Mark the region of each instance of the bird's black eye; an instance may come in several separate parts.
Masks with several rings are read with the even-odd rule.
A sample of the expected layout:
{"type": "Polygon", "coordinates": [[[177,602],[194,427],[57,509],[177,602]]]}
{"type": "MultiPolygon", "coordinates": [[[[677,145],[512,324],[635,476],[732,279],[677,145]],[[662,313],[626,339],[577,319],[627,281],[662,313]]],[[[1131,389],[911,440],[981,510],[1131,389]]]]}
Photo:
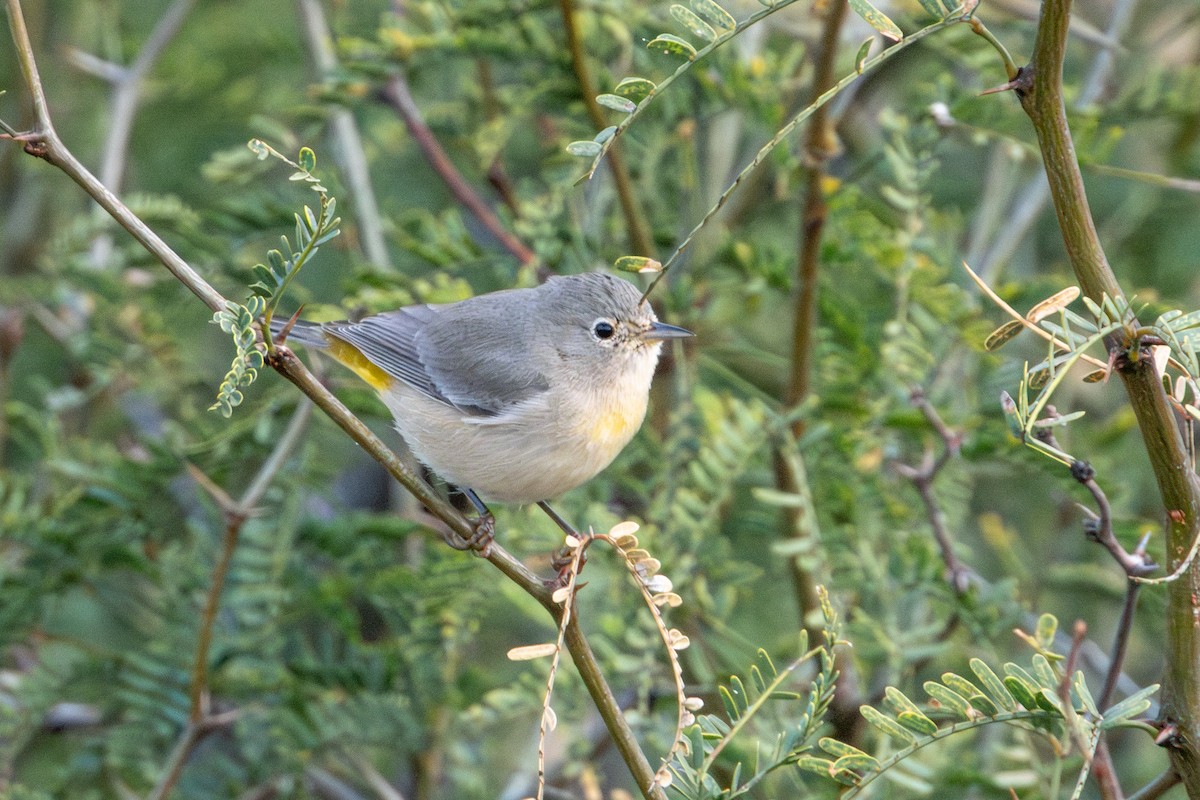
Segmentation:
{"type": "Polygon", "coordinates": [[[597,338],[602,340],[611,338],[615,333],[615,329],[611,323],[604,319],[595,321],[592,331],[597,338]]]}

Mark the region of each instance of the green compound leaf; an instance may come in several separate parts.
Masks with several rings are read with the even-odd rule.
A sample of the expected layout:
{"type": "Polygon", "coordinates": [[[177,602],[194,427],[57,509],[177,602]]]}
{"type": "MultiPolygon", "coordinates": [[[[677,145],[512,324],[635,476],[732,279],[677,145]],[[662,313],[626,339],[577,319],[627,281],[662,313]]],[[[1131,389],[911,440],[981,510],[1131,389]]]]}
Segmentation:
{"type": "Polygon", "coordinates": [[[898,722],[905,727],[918,733],[923,735],[930,736],[937,732],[937,725],[929,718],[920,712],[904,711],[897,716],[898,722]]]}
{"type": "Polygon", "coordinates": [[[1016,676],[1010,675],[1003,678],[1003,683],[1010,693],[1020,705],[1027,709],[1032,710],[1039,707],[1035,694],[1038,689],[1031,684],[1027,683],[1021,678],[1016,676]]]}
{"type": "Polygon", "coordinates": [[[831,769],[835,772],[848,772],[856,770],[873,772],[878,771],[879,767],[878,760],[866,753],[857,753],[839,757],[834,763],[831,769]]]}
{"type": "Polygon", "coordinates": [[[1107,710],[1100,726],[1105,729],[1118,726],[1148,710],[1152,704],[1151,696],[1157,692],[1159,688],[1157,684],[1146,687],[1107,710]]]}
{"type": "Polygon", "coordinates": [[[935,0],[919,0],[920,4],[927,13],[937,19],[942,19],[944,16],[944,12],[935,0]]]}

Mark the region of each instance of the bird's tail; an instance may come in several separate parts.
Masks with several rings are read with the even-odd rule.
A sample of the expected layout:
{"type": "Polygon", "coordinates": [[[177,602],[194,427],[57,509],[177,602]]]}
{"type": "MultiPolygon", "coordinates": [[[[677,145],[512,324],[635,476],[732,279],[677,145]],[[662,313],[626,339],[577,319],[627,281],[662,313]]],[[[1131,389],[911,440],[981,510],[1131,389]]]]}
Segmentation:
{"type": "MultiPolygon", "coordinates": [[[[324,349],[329,347],[330,340],[322,330],[321,324],[301,320],[297,320],[289,331],[285,342],[302,344],[308,346],[324,349]]],[[[273,336],[279,336],[287,322],[286,320],[272,319],[270,327],[273,336]]]]}

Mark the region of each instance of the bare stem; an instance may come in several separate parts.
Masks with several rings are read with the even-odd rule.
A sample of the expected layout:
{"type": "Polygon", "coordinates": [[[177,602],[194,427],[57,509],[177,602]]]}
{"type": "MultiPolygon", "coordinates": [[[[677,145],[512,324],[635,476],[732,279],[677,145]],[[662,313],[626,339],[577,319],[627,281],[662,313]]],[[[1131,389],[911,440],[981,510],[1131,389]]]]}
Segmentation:
{"type": "Polygon", "coordinates": [[[195,747],[205,736],[214,731],[233,723],[240,714],[236,710],[210,716],[196,722],[189,721],[171,753],[163,772],[158,781],[147,795],[145,800],[165,800],[178,780],[187,761],[195,747]]]}
{"type": "Polygon", "coordinates": [[[1071,467],[1072,476],[1091,492],[1099,510],[1099,515],[1092,515],[1085,523],[1085,531],[1089,538],[1104,546],[1129,577],[1142,577],[1157,570],[1158,566],[1145,557],[1144,553],[1130,553],[1117,540],[1112,529],[1111,507],[1105,493],[1095,480],[1093,468],[1085,461],[1076,461],[1071,467]]]}
{"type": "MultiPolygon", "coordinates": [[[[628,231],[631,246],[636,253],[651,257],[655,255],[653,241],[647,226],[644,212],[632,188],[632,182],[621,151],[615,142],[608,152],[608,161],[628,231]]],[[[607,127],[608,121],[604,111],[596,99],[596,89],[589,70],[575,15],[574,0],[560,0],[559,4],[564,25],[570,58],[589,117],[597,131],[607,127]]]]}
{"type": "Polygon", "coordinates": [[[114,192],[119,192],[125,172],[130,136],[140,99],[142,83],[167,45],[177,35],[196,0],[175,0],[161,16],[130,67],[116,70],[113,82],[112,115],[99,170],[100,181],[114,192]]]}
{"type": "Polygon", "coordinates": [[[467,182],[452,162],[426,123],[411,93],[406,78],[395,74],[388,81],[383,90],[383,98],[400,115],[417,145],[430,165],[446,185],[456,200],[470,212],[500,243],[503,247],[523,264],[535,264],[538,260],[537,255],[507,229],[493,211],[467,182]]]}
{"type": "MultiPolygon", "coordinates": [[[[370,178],[370,172],[361,135],[353,113],[345,107],[332,107],[329,112],[333,137],[337,145],[337,155],[341,163],[347,186],[352,196],[354,215],[365,256],[375,267],[390,268],[391,264],[387,247],[382,218],[370,178]]],[[[324,78],[338,68],[337,57],[331,42],[331,35],[321,2],[317,0],[298,0],[298,12],[308,47],[320,77],[324,78]]]]}
{"type": "Polygon", "coordinates": [[[919,466],[896,462],[892,467],[898,474],[911,482],[921,498],[933,533],[946,567],[951,586],[958,595],[966,594],[974,574],[972,570],[960,561],[954,551],[952,538],[946,525],[945,516],[934,494],[933,485],[940,472],[959,451],[962,436],[947,426],[920,388],[913,388],[910,400],[922,413],[938,435],[942,445],[942,452],[936,457],[928,450],[919,466]]]}
{"type": "Polygon", "coordinates": [[[1164,772],[1141,789],[1129,796],[1128,800],[1156,800],[1182,781],[1179,776],[1172,768],[1164,772]]]}
{"type": "Polygon", "coordinates": [[[620,712],[620,708],[610,688],[604,680],[597,661],[588,641],[575,616],[565,629],[565,641],[574,662],[593,701],[604,717],[617,749],[636,780],[639,789],[647,800],[667,800],[664,791],[655,781],[656,772],[650,764],[620,712]],[[616,709],[622,724],[617,730],[605,713],[605,709],[616,709]]]}
{"type": "MultiPolygon", "coordinates": [[[[1103,296],[1124,296],[1101,247],[1090,212],[1066,118],[1062,84],[1062,72],[1071,2],[1067,0],[1043,0],[1032,62],[1021,70],[1015,90],[1037,134],[1064,243],[1081,288],[1093,300],[1100,303],[1103,296]]],[[[1166,510],[1168,567],[1188,551],[1200,528],[1200,485],[1189,466],[1188,453],[1154,366],[1141,359],[1118,358],[1118,373],[1125,384],[1166,510]]],[[[1194,598],[1200,590],[1200,564],[1193,564],[1184,576],[1168,585],[1166,668],[1162,713],[1165,725],[1179,730],[1169,741],[1172,761],[1190,796],[1200,796],[1200,683],[1194,679],[1200,666],[1200,629],[1193,624],[1194,598]]]]}
{"type": "Polygon", "coordinates": [[[1109,706],[1123,667],[1123,663],[1126,655],[1140,588],[1140,584],[1129,580],[1127,584],[1125,600],[1114,638],[1110,663],[1101,692],[1097,700],[1098,706],[1102,711],[1109,706]]]}
{"type": "MultiPolygon", "coordinates": [[[[812,367],[813,342],[815,337],[818,282],[822,236],[828,213],[824,187],[826,161],[836,153],[836,134],[831,119],[828,105],[822,104],[812,113],[803,147],[807,169],[805,191],[800,214],[799,253],[796,269],[792,334],[791,367],[784,405],[791,407],[799,404],[809,395],[812,367]]],[[[835,67],[840,32],[847,13],[848,4],[843,0],[834,0],[825,10],[821,36],[813,53],[814,74],[811,88],[809,104],[813,105],[836,81],[835,67]]],[[[793,435],[799,437],[804,431],[804,420],[799,418],[792,425],[793,435]]]]}
{"type": "Polygon", "coordinates": [[[79,185],[144,247],[159,258],[169,271],[213,310],[225,309],[226,299],[197,273],[129,209],[71,153],[58,136],[52,123],[19,0],[6,0],[11,29],[26,85],[33,99],[37,129],[23,136],[26,151],[44,159],[60,169],[79,185]]]}
{"type": "MultiPolygon", "coordinates": [[[[224,309],[227,301],[94,176],[84,168],[55,134],[19,0],[4,0],[26,86],[33,100],[38,130],[20,136],[28,153],[42,158],[65,172],[192,292],[214,311],[224,309]]],[[[278,347],[270,364],[305,394],[387,470],[461,541],[474,535],[475,526],[402,463],[400,459],[311,374],[287,347],[278,347]]],[[[576,624],[568,627],[567,646],[614,740],[646,797],[661,800],[666,796],[653,782],[653,774],[582,632],[576,624]]],[[[493,544],[487,560],[554,615],[551,593],[544,582],[499,545],[493,544]]],[[[193,744],[182,738],[162,781],[181,768],[193,744]]],[[[162,800],[166,793],[156,787],[149,800],[162,800]]],[[[206,729],[204,724],[189,726],[197,737],[206,729]]],[[[209,717],[207,723],[224,719],[209,717]]]]}

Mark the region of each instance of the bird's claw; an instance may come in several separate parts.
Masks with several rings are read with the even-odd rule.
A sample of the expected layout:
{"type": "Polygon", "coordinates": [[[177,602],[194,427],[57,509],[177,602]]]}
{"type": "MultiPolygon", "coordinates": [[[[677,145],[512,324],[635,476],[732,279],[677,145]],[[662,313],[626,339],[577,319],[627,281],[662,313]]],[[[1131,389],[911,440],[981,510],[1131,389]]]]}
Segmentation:
{"type": "Polygon", "coordinates": [[[482,558],[490,557],[495,534],[495,518],[490,512],[475,519],[473,523],[475,532],[466,541],[467,547],[482,558]]]}
{"type": "MultiPolygon", "coordinates": [[[[572,567],[575,562],[575,550],[563,547],[552,556],[551,566],[556,572],[555,577],[545,581],[547,588],[554,590],[565,586],[569,583],[572,572],[572,567]]],[[[576,576],[581,573],[587,559],[586,552],[579,554],[578,567],[576,576]]]]}

